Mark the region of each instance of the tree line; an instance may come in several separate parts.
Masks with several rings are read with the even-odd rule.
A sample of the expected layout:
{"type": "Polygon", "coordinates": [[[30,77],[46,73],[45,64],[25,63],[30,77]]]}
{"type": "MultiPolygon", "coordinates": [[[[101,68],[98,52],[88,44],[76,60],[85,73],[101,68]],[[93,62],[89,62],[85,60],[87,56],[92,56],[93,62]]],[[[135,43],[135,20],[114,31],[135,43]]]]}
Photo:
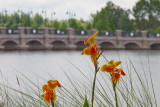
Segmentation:
{"type": "Polygon", "coordinates": [[[36,13],[33,17],[28,13],[21,12],[21,15],[16,12],[12,13],[14,14],[9,15],[5,13],[5,14],[0,13],[0,26],[2,26],[10,28],[16,28],[21,26],[24,27],[28,27],[39,28],[48,27],[52,28],[61,29],[71,28],[84,30],[89,29],[94,29],[112,31],[119,29],[125,31],[138,31],[145,30],[149,32],[160,32],[160,10],[159,5],[160,7],[160,1],[158,0],[139,0],[132,9],[124,9],[119,6],[115,5],[114,3],[110,1],[106,3],[106,6],[99,11],[98,10],[95,14],[91,14],[91,18],[88,22],[82,19],[78,20],[74,18],[71,18],[67,20],[56,20],[58,19],[51,20],[48,18],[43,18],[42,14],[36,13]]]}

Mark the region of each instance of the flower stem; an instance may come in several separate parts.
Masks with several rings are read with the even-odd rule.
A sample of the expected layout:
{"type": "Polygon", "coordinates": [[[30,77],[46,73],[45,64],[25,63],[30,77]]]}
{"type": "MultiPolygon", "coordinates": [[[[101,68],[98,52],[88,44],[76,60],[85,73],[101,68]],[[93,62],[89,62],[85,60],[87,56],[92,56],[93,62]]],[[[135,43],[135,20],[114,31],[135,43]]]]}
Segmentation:
{"type": "Polygon", "coordinates": [[[95,86],[97,71],[98,73],[97,66],[96,64],[95,69],[95,74],[93,83],[92,92],[92,107],[93,107],[94,95],[95,86]]]}
{"type": "Polygon", "coordinates": [[[113,80],[113,90],[114,88],[115,97],[116,107],[118,107],[118,102],[116,90],[116,84],[113,80]]]}
{"type": "Polygon", "coordinates": [[[54,107],[54,104],[52,96],[50,99],[51,101],[51,106],[54,107]]]}

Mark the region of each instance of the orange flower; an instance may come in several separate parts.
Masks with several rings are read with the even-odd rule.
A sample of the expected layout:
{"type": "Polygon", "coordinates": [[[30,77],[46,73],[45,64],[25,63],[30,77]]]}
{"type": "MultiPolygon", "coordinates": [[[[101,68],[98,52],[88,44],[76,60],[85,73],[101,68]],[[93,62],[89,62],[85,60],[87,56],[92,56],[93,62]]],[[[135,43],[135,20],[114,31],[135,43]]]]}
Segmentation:
{"type": "Polygon", "coordinates": [[[42,86],[43,93],[44,92],[50,92],[50,93],[54,90],[51,90],[47,87],[49,86],[45,84],[45,85],[42,86]]]}
{"type": "Polygon", "coordinates": [[[88,44],[86,43],[91,42],[94,46],[95,42],[95,37],[98,33],[98,31],[88,39],[87,38],[84,42],[84,44],[88,44]]]}
{"type": "Polygon", "coordinates": [[[91,57],[91,59],[94,64],[94,66],[99,62],[97,61],[99,56],[99,49],[97,45],[95,43],[95,37],[98,33],[98,31],[88,39],[87,38],[84,42],[84,44],[88,44],[86,43],[91,42],[91,45],[85,48],[81,54],[82,55],[86,54],[84,55],[90,55],[91,57]]]}
{"type": "Polygon", "coordinates": [[[96,47],[91,45],[91,46],[86,47],[83,51],[81,55],[85,54],[86,55],[91,55],[96,57],[100,56],[99,55],[97,51],[97,48],[96,47]]]}
{"type": "Polygon", "coordinates": [[[99,52],[97,52],[97,46],[95,44],[94,46],[92,45],[87,47],[86,47],[83,51],[81,55],[85,54],[86,55],[90,55],[91,57],[91,59],[95,66],[96,64],[97,63],[98,63],[97,59],[99,56],[99,52]]]}
{"type": "Polygon", "coordinates": [[[50,90],[54,90],[57,86],[60,87],[61,87],[61,86],[57,80],[50,80],[46,83],[48,83],[48,87],[50,90]]]}
{"type": "Polygon", "coordinates": [[[49,80],[47,83],[49,84],[44,84],[42,87],[42,91],[45,92],[45,93],[40,96],[45,100],[47,104],[50,104],[50,100],[52,103],[56,100],[56,94],[54,89],[56,88],[57,86],[60,87],[61,87],[60,83],[56,80],[49,80]],[[54,90],[54,92],[52,91],[54,90]]]}
{"type": "Polygon", "coordinates": [[[119,79],[121,75],[125,76],[125,74],[121,68],[118,69],[116,68],[114,76],[115,77],[115,81],[118,81],[119,83],[119,79]]]}
{"type": "Polygon", "coordinates": [[[84,44],[87,44],[87,42],[91,42],[92,44],[84,49],[81,55],[85,54],[86,55],[92,55],[97,57],[99,55],[98,52],[99,51],[98,47],[95,43],[95,37],[98,33],[98,31],[88,39],[87,38],[84,42],[84,44]]]}
{"type": "Polygon", "coordinates": [[[54,90],[54,93],[52,90],[51,92],[47,92],[44,94],[40,96],[45,100],[47,104],[50,104],[50,100],[52,99],[52,102],[55,102],[56,98],[56,94],[54,90]]]}
{"type": "Polygon", "coordinates": [[[104,72],[105,72],[105,71],[110,73],[111,75],[111,79],[114,83],[115,80],[115,82],[119,82],[120,77],[121,75],[125,76],[125,74],[121,68],[117,69],[116,67],[121,64],[121,61],[114,62],[114,60],[110,60],[112,61],[108,62],[108,66],[107,64],[105,64],[101,67],[101,71],[104,72]]]}
{"type": "Polygon", "coordinates": [[[101,67],[101,71],[106,72],[104,71],[109,72],[111,72],[109,73],[114,72],[114,70],[115,70],[117,66],[121,64],[121,61],[118,61],[114,63],[114,60],[110,60],[112,61],[108,62],[108,65],[105,64],[101,67]]]}

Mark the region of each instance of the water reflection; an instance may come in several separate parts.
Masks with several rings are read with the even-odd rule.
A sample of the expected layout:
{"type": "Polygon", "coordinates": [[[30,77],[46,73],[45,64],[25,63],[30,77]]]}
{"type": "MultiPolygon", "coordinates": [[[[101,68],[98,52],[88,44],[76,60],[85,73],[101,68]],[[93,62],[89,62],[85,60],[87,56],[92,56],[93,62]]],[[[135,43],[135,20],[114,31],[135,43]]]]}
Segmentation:
{"type": "MultiPolygon", "coordinates": [[[[89,57],[85,56],[86,55],[81,55],[81,51],[1,51],[0,54],[0,68],[3,73],[7,79],[11,86],[15,87],[17,84],[16,76],[19,78],[24,78],[17,72],[20,72],[26,76],[31,80],[38,83],[43,84],[48,80],[53,78],[57,79],[62,83],[67,83],[66,79],[67,79],[65,74],[63,73],[65,72],[73,76],[78,79],[83,80],[83,77],[79,72],[73,65],[74,65],[80,69],[89,79],[93,79],[93,73],[91,72],[92,64],[89,57]]],[[[144,69],[147,73],[150,69],[152,74],[155,89],[157,97],[157,101],[159,101],[160,99],[160,91],[159,93],[160,88],[159,84],[160,80],[159,75],[160,77],[160,71],[159,73],[160,65],[159,67],[160,61],[160,51],[145,51],[147,50],[141,51],[134,50],[132,51],[128,51],[124,50],[126,51],[104,51],[104,56],[109,60],[113,59],[116,60],[120,60],[124,63],[122,63],[122,67],[126,72],[128,68],[129,69],[132,69],[130,62],[131,61],[134,65],[137,71],[143,76],[143,71],[144,69]]],[[[99,63],[100,61],[100,65],[102,65],[106,62],[104,58],[102,57],[101,56],[99,63]]],[[[136,82],[136,80],[133,81],[136,82]]]]}

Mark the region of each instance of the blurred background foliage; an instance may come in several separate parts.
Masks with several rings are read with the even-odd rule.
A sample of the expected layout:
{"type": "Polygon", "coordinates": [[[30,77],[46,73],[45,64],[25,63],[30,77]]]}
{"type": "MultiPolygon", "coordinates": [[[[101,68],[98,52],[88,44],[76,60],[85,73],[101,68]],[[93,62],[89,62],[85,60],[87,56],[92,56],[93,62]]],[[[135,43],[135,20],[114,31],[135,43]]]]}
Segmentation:
{"type": "Polygon", "coordinates": [[[94,14],[91,13],[89,17],[91,17],[86,21],[82,19],[78,20],[73,17],[68,18],[70,19],[62,20],[54,19],[50,19],[46,17],[44,18],[42,14],[37,13],[33,15],[34,14],[29,13],[25,13],[21,11],[19,12],[15,12],[11,14],[9,14],[5,11],[0,13],[0,26],[3,27],[14,28],[14,29],[21,26],[24,27],[28,27],[39,28],[48,27],[52,28],[61,29],[71,28],[83,30],[90,29],[94,29],[112,31],[118,29],[125,31],[140,31],[145,30],[149,32],[160,32],[160,10],[159,5],[160,7],[160,1],[158,0],[139,0],[132,9],[124,9],[119,6],[116,5],[110,1],[106,3],[106,6],[99,11],[98,11],[94,14]]]}

